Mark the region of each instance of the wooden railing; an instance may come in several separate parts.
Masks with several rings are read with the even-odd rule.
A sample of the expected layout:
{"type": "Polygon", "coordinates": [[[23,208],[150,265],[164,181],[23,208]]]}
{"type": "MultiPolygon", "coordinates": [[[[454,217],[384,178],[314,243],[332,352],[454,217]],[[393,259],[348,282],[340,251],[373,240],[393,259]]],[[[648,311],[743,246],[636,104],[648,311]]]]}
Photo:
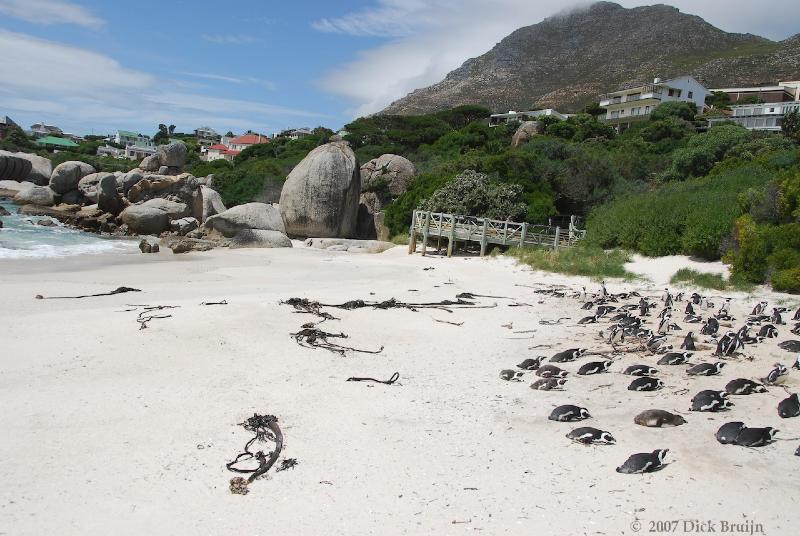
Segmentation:
{"type": "Polygon", "coordinates": [[[451,257],[457,241],[480,243],[480,255],[484,255],[489,244],[520,247],[542,247],[554,249],[570,247],[585,237],[585,230],[578,230],[575,226],[576,217],[571,217],[569,226],[565,228],[555,226],[521,223],[422,211],[414,211],[410,229],[409,254],[414,253],[418,236],[422,237],[422,255],[426,254],[429,238],[447,238],[447,254],[451,257]]]}

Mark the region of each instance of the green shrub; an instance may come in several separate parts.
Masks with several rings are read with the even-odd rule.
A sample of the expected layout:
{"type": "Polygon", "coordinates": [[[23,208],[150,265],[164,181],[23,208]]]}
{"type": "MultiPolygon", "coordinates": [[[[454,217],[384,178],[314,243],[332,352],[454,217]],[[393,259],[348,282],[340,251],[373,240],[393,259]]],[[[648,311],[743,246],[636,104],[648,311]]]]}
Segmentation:
{"type": "Polygon", "coordinates": [[[676,118],[691,122],[697,114],[697,107],[695,103],[689,102],[669,101],[658,105],[652,112],[650,116],[650,121],[661,121],[670,118],[676,118]]]}
{"type": "Polygon", "coordinates": [[[734,289],[744,291],[752,290],[753,286],[749,284],[732,282],[728,280],[720,274],[714,273],[698,272],[689,268],[684,268],[675,273],[670,280],[670,283],[675,284],[683,283],[706,289],[721,290],[719,291],[734,289]]]}
{"type": "Polygon", "coordinates": [[[491,181],[487,175],[471,170],[467,170],[437,190],[426,200],[420,205],[420,209],[428,211],[480,217],[501,220],[519,221],[523,220],[527,212],[527,206],[522,201],[523,189],[518,185],[510,185],[491,181]]]}
{"type": "Polygon", "coordinates": [[[771,282],[773,289],[778,291],[794,293],[800,293],[800,267],[797,267],[778,271],[773,276],[771,282]]]}
{"type": "Polygon", "coordinates": [[[520,262],[538,270],[574,275],[591,277],[597,279],[609,278],[636,279],[635,275],[625,270],[625,264],[631,260],[630,255],[626,252],[617,250],[609,251],[579,243],[576,247],[558,250],[523,248],[510,248],[506,254],[516,258],[520,262]]]}

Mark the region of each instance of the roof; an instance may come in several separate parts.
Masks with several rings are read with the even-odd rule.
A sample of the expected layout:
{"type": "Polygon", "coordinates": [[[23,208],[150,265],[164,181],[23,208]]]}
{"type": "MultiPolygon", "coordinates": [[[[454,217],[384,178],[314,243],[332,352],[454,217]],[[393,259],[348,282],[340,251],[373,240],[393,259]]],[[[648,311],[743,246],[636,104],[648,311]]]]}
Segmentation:
{"type": "Polygon", "coordinates": [[[0,124],[3,124],[9,126],[17,126],[17,125],[10,117],[6,116],[0,116],[0,124]]]}
{"type": "Polygon", "coordinates": [[[120,136],[135,137],[145,137],[135,132],[123,130],[118,130],[117,132],[120,136]]]}
{"type": "Polygon", "coordinates": [[[242,151],[229,149],[229,150],[224,151],[223,154],[226,154],[235,156],[240,154],[241,152],[242,151]]]}
{"type": "Polygon", "coordinates": [[[764,92],[782,91],[791,92],[792,88],[784,86],[755,86],[751,87],[725,88],[719,88],[708,90],[714,92],[764,92]]]}
{"type": "Polygon", "coordinates": [[[70,140],[62,138],[51,136],[47,136],[40,139],[35,142],[39,145],[53,145],[65,147],[78,147],[78,144],[70,140]]]}
{"type": "Polygon", "coordinates": [[[208,147],[207,150],[226,151],[228,150],[228,147],[222,144],[215,144],[208,147]]]}
{"type": "Polygon", "coordinates": [[[267,137],[259,134],[246,134],[244,135],[235,137],[228,142],[232,145],[250,145],[268,143],[271,141],[267,137]]]}

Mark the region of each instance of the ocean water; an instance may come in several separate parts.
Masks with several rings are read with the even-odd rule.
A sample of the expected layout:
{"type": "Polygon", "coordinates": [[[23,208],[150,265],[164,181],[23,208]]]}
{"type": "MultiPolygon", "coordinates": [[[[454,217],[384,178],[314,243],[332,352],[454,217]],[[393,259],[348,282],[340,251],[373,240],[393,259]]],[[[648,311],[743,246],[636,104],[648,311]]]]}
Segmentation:
{"type": "Polygon", "coordinates": [[[0,201],[0,205],[10,212],[10,216],[0,216],[4,226],[0,231],[0,259],[35,258],[47,258],[91,254],[124,253],[139,253],[137,240],[105,237],[65,227],[59,223],[52,227],[39,226],[35,224],[38,220],[50,218],[17,214],[18,206],[6,201],[0,201]]]}

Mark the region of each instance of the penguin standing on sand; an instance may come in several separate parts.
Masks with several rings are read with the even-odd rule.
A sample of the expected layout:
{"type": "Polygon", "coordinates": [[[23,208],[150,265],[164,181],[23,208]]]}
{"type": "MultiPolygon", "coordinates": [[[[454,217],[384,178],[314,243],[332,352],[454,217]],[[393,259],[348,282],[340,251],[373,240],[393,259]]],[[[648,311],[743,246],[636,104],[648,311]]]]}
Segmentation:
{"type": "Polygon", "coordinates": [[[781,401],[778,406],[778,413],[781,418],[790,418],[800,416],[800,401],[796,392],[789,397],[781,401]]]}
{"type": "Polygon", "coordinates": [[[649,307],[649,303],[647,301],[644,297],[641,297],[639,303],[639,308],[640,316],[645,317],[643,316],[648,316],[649,307]]]}
{"type": "Polygon", "coordinates": [[[681,349],[694,352],[696,350],[693,337],[693,332],[688,332],[683,341],[679,349],[681,349]]]}
{"type": "Polygon", "coordinates": [[[793,370],[794,369],[800,370],[800,353],[792,366],[793,370]]]}
{"type": "Polygon", "coordinates": [[[771,318],[771,323],[779,325],[784,324],[783,320],[782,319],[781,310],[778,308],[774,308],[773,311],[771,318]]]}
{"type": "Polygon", "coordinates": [[[751,316],[758,316],[762,315],[766,307],[767,303],[766,301],[761,301],[755,305],[751,313],[751,316]]]}
{"type": "Polygon", "coordinates": [[[799,306],[793,317],[793,320],[796,321],[800,321],[800,308],[799,306]]]}
{"type": "Polygon", "coordinates": [[[649,453],[638,453],[630,456],[623,465],[616,468],[616,472],[627,474],[640,474],[655,471],[663,467],[665,458],[669,449],[660,449],[649,453]]]}
{"type": "Polygon", "coordinates": [[[601,281],[601,297],[603,298],[607,298],[608,296],[608,292],[606,288],[605,281],[601,281]]]}
{"type": "Polygon", "coordinates": [[[576,442],[588,445],[589,444],[612,444],[617,443],[615,439],[609,432],[600,430],[592,427],[581,427],[573,430],[566,434],[566,437],[576,442]]]}

